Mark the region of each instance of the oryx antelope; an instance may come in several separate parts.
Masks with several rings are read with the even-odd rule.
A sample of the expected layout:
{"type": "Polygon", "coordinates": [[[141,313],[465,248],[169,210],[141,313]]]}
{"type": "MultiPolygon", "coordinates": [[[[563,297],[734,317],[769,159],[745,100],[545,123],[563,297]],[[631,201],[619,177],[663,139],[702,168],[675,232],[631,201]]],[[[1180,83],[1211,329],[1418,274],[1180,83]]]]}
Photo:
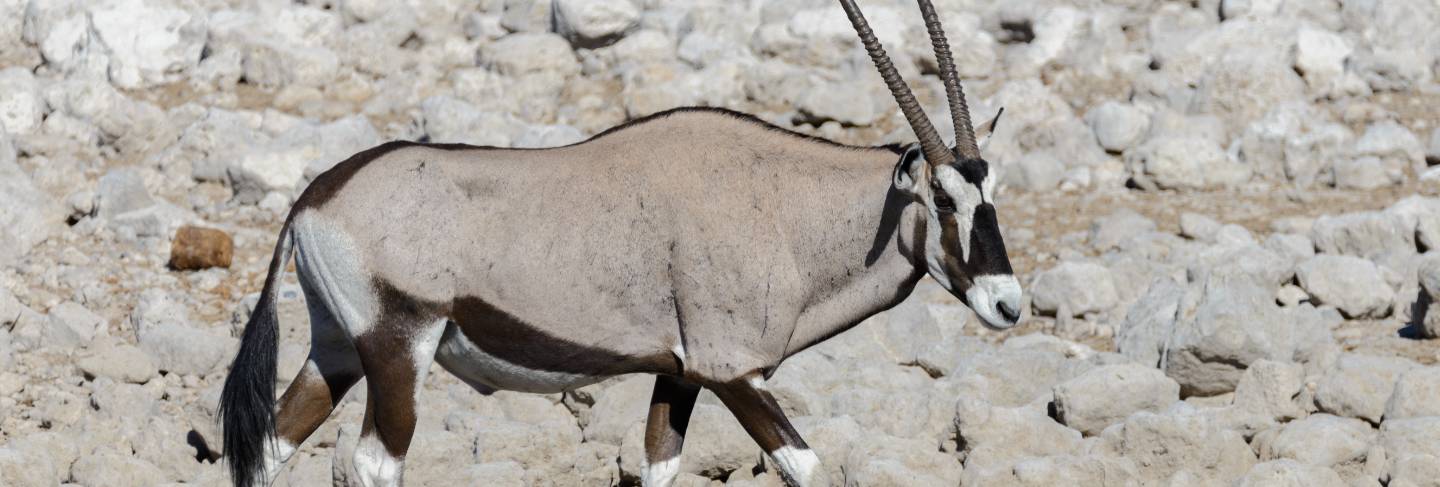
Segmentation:
{"type": "Polygon", "coordinates": [[[281,231],[263,289],[222,394],[224,452],[237,485],[267,482],[359,379],[368,377],[368,402],[353,465],[366,485],[398,485],[416,420],[416,396],[433,361],[477,388],[554,393],[628,373],[657,374],[645,437],[644,485],[667,486],[676,477],[688,418],[701,387],[720,397],[791,485],[826,484],[823,469],[766,389],[765,381],[785,359],[903,301],[926,273],[973,309],[988,327],[1008,328],[1019,319],[1021,292],[1006,255],[993,202],[995,181],[981,155],[941,26],[929,0],[918,0],[938,59],[956,131],[957,147],[947,149],[852,0],[840,2],[918,139],[910,147],[853,147],[791,132],[739,113],[710,109],[678,109],[637,120],[570,146],[532,150],[394,142],[358,153],[317,178],[296,202],[281,231]],[[292,252],[311,318],[312,345],[308,360],[275,406],[277,283],[292,252]]]}

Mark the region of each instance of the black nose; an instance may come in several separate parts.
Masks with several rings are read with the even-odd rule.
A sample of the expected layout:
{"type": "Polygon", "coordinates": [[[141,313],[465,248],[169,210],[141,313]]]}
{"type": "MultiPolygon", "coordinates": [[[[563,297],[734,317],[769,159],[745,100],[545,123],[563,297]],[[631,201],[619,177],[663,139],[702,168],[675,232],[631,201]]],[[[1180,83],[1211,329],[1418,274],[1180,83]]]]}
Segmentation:
{"type": "Polygon", "coordinates": [[[1020,317],[1020,311],[1010,307],[1008,303],[1002,302],[997,303],[997,308],[1001,314],[1008,322],[1013,323],[1017,322],[1020,317]]]}

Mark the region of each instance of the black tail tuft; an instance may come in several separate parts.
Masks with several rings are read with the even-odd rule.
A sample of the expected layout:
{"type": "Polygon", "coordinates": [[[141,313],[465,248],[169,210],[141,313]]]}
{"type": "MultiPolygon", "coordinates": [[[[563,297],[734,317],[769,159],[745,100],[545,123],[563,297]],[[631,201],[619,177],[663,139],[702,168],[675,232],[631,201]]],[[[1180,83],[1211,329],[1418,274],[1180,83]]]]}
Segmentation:
{"type": "Polygon", "coordinates": [[[279,278],[289,254],[289,231],[288,223],[281,233],[261,295],[243,333],[238,353],[225,382],[219,406],[223,429],[223,453],[236,487],[260,485],[269,480],[256,478],[263,475],[266,447],[275,439],[275,384],[277,372],[278,326],[275,297],[279,278]]]}

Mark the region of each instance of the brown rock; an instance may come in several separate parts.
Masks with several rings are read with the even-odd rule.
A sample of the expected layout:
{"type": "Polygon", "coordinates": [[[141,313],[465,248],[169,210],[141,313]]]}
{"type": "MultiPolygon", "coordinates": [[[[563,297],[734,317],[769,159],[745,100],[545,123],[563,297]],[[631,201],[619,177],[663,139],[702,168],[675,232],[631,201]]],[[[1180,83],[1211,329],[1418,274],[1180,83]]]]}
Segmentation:
{"type": "Polygon", "coordinates": [[[233,257],[233,242],[231,237],[224,231],[187,225],[178,229],[172,244],[170,266],[177,270],[197,270],[215,267],[229,268],[233,257]]]}

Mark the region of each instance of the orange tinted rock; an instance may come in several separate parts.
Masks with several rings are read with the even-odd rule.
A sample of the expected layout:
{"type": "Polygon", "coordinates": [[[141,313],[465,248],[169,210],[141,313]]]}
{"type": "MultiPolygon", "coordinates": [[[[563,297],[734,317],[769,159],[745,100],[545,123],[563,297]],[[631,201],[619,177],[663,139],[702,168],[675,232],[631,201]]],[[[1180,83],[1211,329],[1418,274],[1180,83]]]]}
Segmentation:
{"type": "Polygon", "coordinates": [[[220,230],[186,225],[178,229],[172,244],[171,251],[170,266],[177,270],[197,270],[215,267],[229,268],[233,257],[233,241],[229,234],[220,230]]]}

